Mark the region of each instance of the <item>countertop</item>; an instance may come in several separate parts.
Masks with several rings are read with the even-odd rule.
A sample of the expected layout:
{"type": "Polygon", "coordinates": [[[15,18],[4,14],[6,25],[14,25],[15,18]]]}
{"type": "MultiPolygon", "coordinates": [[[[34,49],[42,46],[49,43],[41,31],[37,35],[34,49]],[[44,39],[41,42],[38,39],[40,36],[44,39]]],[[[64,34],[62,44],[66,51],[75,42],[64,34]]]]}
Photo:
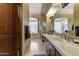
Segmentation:
{"type": "Polygon", "coordinates": [[[66,40],[58,36],[51,34],[52,35],[48,34],[43,34],[43,36],[45,36],[50,42],[58,51],[60,53],[62,54],[60,55],[67,56],[79,56],[79,44],[74,43],[66,40]]]}

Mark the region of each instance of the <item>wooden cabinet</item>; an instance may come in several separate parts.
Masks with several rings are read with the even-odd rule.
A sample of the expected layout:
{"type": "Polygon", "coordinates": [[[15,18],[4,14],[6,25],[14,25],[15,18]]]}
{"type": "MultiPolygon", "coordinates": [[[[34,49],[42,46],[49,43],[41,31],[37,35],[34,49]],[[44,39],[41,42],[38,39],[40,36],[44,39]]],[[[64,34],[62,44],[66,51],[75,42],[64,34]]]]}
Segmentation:
{"type": "Polygon", "coordinates": [[[51,56],[55,56],[55,50],[54,46],[51,45],[51,49],[50,47],[51,51],[51,56]]]}
{"type": "Polygon", "coordinates": [[[46,52],[48,56],[55,56],[55,49],[48,41],[48,44],[46,46],[46,52]]]}
{"type": "Polygon", "coordinates": [[[45,36],[42,36],[42,40],[44,44],[45,43],[46,48],[46,52],[48,56],[62,56],[54,46],[45,36]]]}
{"type": "Polygon", "coordinates": [[[57,50],[56,51],[56,56],[62,56],[57,50]]]}

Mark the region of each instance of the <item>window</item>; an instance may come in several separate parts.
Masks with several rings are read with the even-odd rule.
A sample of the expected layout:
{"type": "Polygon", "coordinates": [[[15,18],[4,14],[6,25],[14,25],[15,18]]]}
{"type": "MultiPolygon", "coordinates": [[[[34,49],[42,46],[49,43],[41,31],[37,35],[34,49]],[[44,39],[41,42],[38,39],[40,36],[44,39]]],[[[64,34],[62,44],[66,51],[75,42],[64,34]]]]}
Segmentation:
{"type": "Polygon", "coordinates": [[[62,25],[61,21],[55,21],[54,24],[54,28],[55,32],[60,33],[62,33],[62,25]]]}
{"type": "Polygon", "coordinates": [[[38,32],[38,19],[36,18],[30,18],[29,22],[30,32],[32,34],[37,34],[38,32]]]}

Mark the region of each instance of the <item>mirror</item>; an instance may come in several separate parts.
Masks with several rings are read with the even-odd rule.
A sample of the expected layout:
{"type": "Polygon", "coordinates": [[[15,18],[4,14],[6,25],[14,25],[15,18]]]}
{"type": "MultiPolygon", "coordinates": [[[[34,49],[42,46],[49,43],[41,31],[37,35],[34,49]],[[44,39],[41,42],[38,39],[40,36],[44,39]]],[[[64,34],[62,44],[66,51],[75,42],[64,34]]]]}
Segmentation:
{"type": "Polygon", "coordinates": [[[61,34],[65,32],[68,32],[69,30],[68,22],[68,18],[56,18],[54,21],[54,31],[61,34]]]}

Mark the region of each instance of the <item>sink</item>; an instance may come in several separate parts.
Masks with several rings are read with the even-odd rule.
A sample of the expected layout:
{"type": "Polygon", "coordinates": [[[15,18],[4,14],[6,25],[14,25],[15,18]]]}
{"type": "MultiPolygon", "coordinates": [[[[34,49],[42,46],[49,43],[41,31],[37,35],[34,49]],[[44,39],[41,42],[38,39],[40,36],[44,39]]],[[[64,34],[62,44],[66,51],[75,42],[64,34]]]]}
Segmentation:
{"type": "Polygon", "coordinates": [[[74,39],[73,42],[79,44],[79,40],[78,39],[74,39]]]}

